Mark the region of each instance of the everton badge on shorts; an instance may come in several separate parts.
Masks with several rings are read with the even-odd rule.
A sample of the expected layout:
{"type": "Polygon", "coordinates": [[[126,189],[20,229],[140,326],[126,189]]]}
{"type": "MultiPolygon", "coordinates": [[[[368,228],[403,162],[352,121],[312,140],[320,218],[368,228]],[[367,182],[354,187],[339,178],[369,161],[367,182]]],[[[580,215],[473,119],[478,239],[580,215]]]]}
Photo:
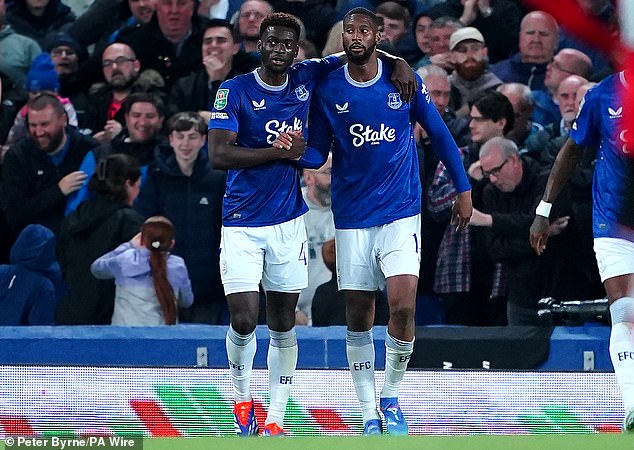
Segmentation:
{"type": "Polygon", "coordinates": [[[297,97],[300,101],[307,101],[310,95],[308,91],[305,86],[305,85],[302,84],[297,87],[294,91],[297,97]]]}
{"type": "Polygon", "coordinates": [[[227,89],[219,89],[217,92],[213,107],[217,110],[221,110],[225,108],[227,104],[227,100],[229,92],[229,90],[227,89]]]}
{"type": "Polygon", "coordinates": [[[390,108],[395,110],[400,108],[402,104],[402,102],[398,93],[389,93],[388,96],[388,100],[387,104],[390,108]]]}

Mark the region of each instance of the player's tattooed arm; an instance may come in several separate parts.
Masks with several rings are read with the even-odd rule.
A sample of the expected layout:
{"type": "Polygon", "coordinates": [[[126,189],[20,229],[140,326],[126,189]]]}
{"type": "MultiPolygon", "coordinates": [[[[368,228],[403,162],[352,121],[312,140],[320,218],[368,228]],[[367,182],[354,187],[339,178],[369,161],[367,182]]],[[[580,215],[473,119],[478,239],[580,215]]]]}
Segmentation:
{"type": "Polygon", "coordinates": [[[220,169],[236,169],[252,167],[274,160],[287,159],[295,159],[301,157],[306,144],[301,145],[301,140],[297,139],[297,143],[288,150],[282,145],[260,148],[255,148],[239,147],[235,145],[237,134],[229,130],[217,129],[211,129],[208,135],[208,145],[209,157],[213,168],[220,169]]]}

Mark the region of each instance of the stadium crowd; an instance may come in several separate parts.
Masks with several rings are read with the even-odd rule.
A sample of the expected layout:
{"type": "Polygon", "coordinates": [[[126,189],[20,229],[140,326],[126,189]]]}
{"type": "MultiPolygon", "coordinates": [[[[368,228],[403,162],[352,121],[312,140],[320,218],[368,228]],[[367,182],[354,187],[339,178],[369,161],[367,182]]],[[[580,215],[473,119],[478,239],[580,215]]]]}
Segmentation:
{"type": "MultiPolygon", "coordinates": [[[[173,254],[183,259],[191,282],[193,305],[179,310],[177,321],[227,325],[230,317],[220,275],[219,250],[226,171],[211,167],[206,144],[207,126],[221,82],[259,67],[260,22],[273,11],[292,13],[302,24],[297,61],[341,52],[342,17],[353,7],[362,6],[374,11],[383,20],[381,50],[404,59],[419,74],[434,105],[458,145],[471,187],[474,211],[469,228],[459,233],[449,222],[457,193],[423,126],[415,129],[422,186],[421,260],[416,307],[417,324],[439,323],[476,326],[537,325],[537,301],[547,296],[567,301],[605,297],[592,245],[592,181],[596,151],[587,151],[552,207],[548,250],[538,257],[529,243],[529,229],[557,154],[568,136],[585,92],[615,70],[607,56],[577,40],[550,15],[513,0],[328,0],[0,0],[0,135],[2,170],[0,201],[0,274],[0,324],[110,324],[115,306],[115,281],[92,278],[89,267],[97,258],[134,239],[147,217],[164,216],[174,225],[173,254]],[[57,262],[39,257],[25,261],[22,254],[47,249],[29,226],[35,224],[49,228],[57,242],[57,262]],[[15,283],[17,266],[34,273],[46,286],[15,283]],[[129,168],[112,166],[129,160],[129,168]]],[[[334,263],[334,227],[330,203],[330,160],[321,168],[303,170],[302,192],[307,205],[309,287],[301,292],[295,320],[296,325],[345,325],[344,300],[338,301],[334,263]]],[[[616,8],[612,0],[579,0],[577,6],[617,30],[616,8]]],[[[388,323],[385,291],[378,289],[375,323],[388,323]]],[[[265,308],[261,305],[259,322],[265,323],[265,308]]],[[[134,324],[145,324],[142,316],[134,324]]]]}

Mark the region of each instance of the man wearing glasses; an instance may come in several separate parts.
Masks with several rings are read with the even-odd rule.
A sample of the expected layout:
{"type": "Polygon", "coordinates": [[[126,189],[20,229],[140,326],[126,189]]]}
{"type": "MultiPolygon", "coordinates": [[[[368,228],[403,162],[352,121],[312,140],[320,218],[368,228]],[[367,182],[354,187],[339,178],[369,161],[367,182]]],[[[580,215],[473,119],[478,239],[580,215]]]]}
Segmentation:
{"type": "Polygon", "coordinates": [[[545,126],[550,124],[559,122],[561,116],[558,105],[556,101],[556,96],[560,83],[565,79],[571,75],[576,75],[587,79],[592,74],[592,63],[589,57],[584,53],[578,50],[570,48],[564,48],[558,52],[547,66],[544,82],[545,90],[534,91],[533,98],[535,102],[535,106],[532,118],[535,121],[545,126]]]}
{"type": "MultiPolygon", "coordinates": [[[[543,191],[547,177],[533,160],[521,157],[517,145],[512,141],[503,137],[496,137],[487,141],[480,150],[480,168],[483,178],[489,179],[489,183],[483,190],[482,211],[474,209],[471,225],[485,228],[484,234],[488,253],[494,262],[502,263],[506,277],[507,295],[507,319],[509,325],[538,325],[537,302],[543,297],[551,295],[557,298],[570,294],[574,281],[572,266],[565,271],[558,271],[565,265],[561,255],[571,255],[573,240],[562,237],[549,241],[550,251],[548,257],[540,259],[533,253],[527,238],[535,207],[543,191]]],[[[570,232],[567,228],[569,221],[569,204],[562,195],[561,202],[554,206],[553,217],[558,217],[550,223],[549,233],[551,237],[570,232]]]]}
{"type": "MultiPolygon", "coordinates": [[[[503,286],[500,282],[501,270],[499,265],[495,267],[486,251],[483,228],[469,227],[461,233],[456,232],[455,227],[448,223],[440,243],[437,258],[433,289],[441,298],[446,324],[477,326],[506,325],[506,319],[503,286]]],[[[506,163],[501,160],[498,165],[487,167],[484,173],[479,160],[479,151],[482,145],[494,137],[503,137],[514,128],[514,113],[510,101],[501,93],[489,90],[480,94],[471,105],[469,126],[472,138],[472,144],[460,148],[462,155],[464,167],[468,169],[469,181],[472,187],[472,195],[474,210],[482,210],[482,189],[487,185],[489,174],[503,169],[506,163]]],[[[446,220],[457,194],[456,188],[442,162],[437,168],[428,191],[427,205],[433,219],[440,222],[446,220]]]]}
{"type": "Polygon", "coordinates": [[[114,43],[106,47],[102,55],[102,69],[105,83],[91,93],[91,98],[96,110],[93,127],[94,137],[101,142],[109,142],[120,132],[124,124],[123,103],[130,93],[133,85],[138,79],[141,67],[132,48],[126,44],[120,43],[114,43]]]}

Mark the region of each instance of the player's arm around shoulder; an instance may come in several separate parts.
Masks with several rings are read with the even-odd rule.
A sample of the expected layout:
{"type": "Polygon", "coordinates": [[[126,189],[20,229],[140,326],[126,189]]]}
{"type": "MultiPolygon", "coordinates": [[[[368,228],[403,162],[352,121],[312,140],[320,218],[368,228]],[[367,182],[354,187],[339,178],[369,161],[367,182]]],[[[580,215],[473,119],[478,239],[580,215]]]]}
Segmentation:
{"type": "Polygon", "coordinates": [[[402,100],[408,103],[412,101],[419,87],[422,83],[411,67],[403,58],[397,57],[377,48],[376,52],[380,60],[388,65],[391,69],[391,73],[390,80],[397,90],[402,100]]]}

